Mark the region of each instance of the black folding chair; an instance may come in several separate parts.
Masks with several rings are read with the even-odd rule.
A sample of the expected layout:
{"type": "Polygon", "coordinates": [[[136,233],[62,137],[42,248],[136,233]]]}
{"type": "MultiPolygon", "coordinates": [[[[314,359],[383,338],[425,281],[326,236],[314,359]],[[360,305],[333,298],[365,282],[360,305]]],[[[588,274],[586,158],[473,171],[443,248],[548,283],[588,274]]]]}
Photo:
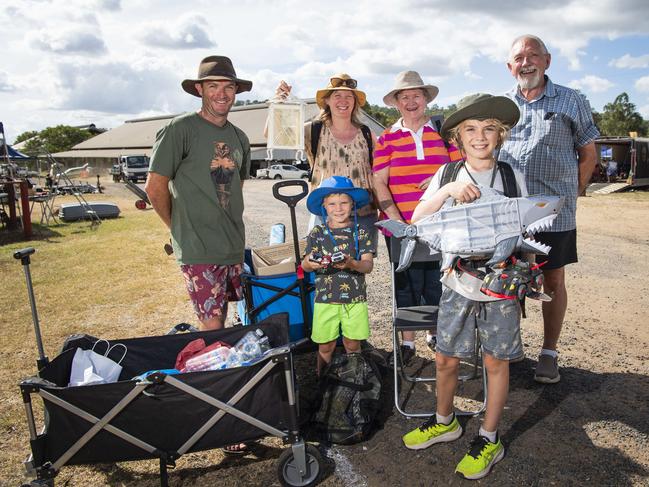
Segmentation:
{"type": "MultiPolygon", "coordinates": [[[[436,335],[438,306],[424,305],[398,308],[396,298],[395,273],[399,263],[401,239],[390,237],[390,261],[392,285],[392,316],[394,393],[394,404],[398,412],[407,417],[429,417],[435,414],[435,410],[408,410],[407,405],[409,394],[404,394],[403,385],[411,383],[411,390],[418,384],[436,382],[436,375],[411,374],[407,373],[402,365],[403,361],[401,350],[400,332],[429,330],[436,335]]],[[[477,410],[465,411],[456,411],[456,415],[472,416],[480,414],[486,410],[487,390],[487,378],[483,370],[482,355],[482,349],[479,339],[479,335],[476,327],[475,331],[476,335],[474,355],[468,363],[469,372],[460,375],[459,380],[463,382],[481,377],[483,402],[477,410]]],[[[411,262],[422,262],[431,260],[430,249],[425,245],[418,242],[411,262]]]]}

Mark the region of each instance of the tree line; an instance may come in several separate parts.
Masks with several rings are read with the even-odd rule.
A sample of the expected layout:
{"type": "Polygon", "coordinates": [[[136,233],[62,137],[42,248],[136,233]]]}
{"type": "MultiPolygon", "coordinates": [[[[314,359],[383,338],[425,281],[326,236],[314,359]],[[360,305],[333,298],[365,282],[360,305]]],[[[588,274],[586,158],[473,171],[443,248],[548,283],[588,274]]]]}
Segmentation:
{"type": "MultiPolygon", "coordinates": [[[[614,101],[605,105],[602,112],[592,111],[594,120],[602,136],[629,136],[629,132],[635,132],[640,136],[646,136],[649,132],[649,120],[645,120],[636,109],[635,105],[630,101],[627,93],[623,92],[614,99],[614,101]]],[[[396,108],[367,104],[362,108],[372,117],[386,127],[393,125],[401,116],[396,108]]],[[[444,108],[433,104],[426,112],[428,116],[443,115],[445,119],[456,110],[456,105],[450,105],[444,108]]]]}
{"type": "MultiPolygon", "coordinates": [[[[623,92],[615,98],[613,102],[606,104],[602,112],[593,111],[593,118],[602,136],[628,136],[630,132],[635,132],[640,136],[647,136],[649,132],[649,120],[645,120],[637,111],[635,105],[631,102],[627,93],[623,92]]],[[[70,150],[73,146],[82,142],[94,135],[87,130],[64,125],[58,125],[38,131],[26,131],[16,137],[15,144],[27,140],[23,152],[29,155],[34,156],[46,153],[54,153],[70,150]]],[[[366,103],[363,110],[384,126],[388,127],[394,124],[400,117],[399,113],[396,108],[376,105],[366,103]]],[[[446,118],[457,109],[454,104],[442,108],[434,103],[426,112],[429,116],[442,115],[446,118]]],[[[245,105],[265,102],[257,100],[238,100],[235,105],[245,105]]]]}

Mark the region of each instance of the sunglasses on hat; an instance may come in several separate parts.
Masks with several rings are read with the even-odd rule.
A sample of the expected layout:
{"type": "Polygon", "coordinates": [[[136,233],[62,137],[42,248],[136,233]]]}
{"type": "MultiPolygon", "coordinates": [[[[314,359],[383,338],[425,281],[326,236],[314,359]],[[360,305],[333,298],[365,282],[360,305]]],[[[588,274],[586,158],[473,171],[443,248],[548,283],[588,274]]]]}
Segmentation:
{"type": "Polygon", "coordinates": [[[330,83],[333,88],[337,88],[343,86],[344,86],[351,89],[355,89],[357,86],[357,80],[353,79],[350,78],[346,79],[335,77],[334,77],[330,79],[330,83]]]}

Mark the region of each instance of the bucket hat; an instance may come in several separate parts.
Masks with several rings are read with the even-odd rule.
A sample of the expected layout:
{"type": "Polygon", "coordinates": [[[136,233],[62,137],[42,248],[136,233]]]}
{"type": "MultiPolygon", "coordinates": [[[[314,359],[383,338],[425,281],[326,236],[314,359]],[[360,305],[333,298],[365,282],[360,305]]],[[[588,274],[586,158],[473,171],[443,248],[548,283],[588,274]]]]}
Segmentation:
{"type": "Polygon", "coordinates": [[[362,91],[356,88],[357,82],[346,73],[340,73],[331,77],[327,86],[323,89],[317,90],[316,95],[316,103],[320,108],[324,109],[325,105],[324,98],[332,91],[341,90],[352,91],[355,95],[357,99],[359,107],[362,107],[366,102],[366,94],[362,91]]]}
{"type": "Polygon", "coordinates": [[[519,121],[520,113],[518,106],[510,98],[503,96],[495,96],[483,93],[476,93],[465,97],[460,100],[457,105],[458,109],[453,113],[443,122],[440,133],[443,138],[448,139],[449,131],[465,120],[474,119],[480,120],[491,119],[497,119],[510,128],[514,126],[519,121]]]}
{"type": "Polygon", "coordinates": [[[332,176],[322,181],[321,185],[310,193],[307,199],[307,209],[313,214],[320,216],[322,215],[323,201],[328,195],[341,193],[348,194],[352,199],[357,209],[368,205],[370,201],[369,194],[365,189],[355,187],[353,183],[349,178],[341,176],[332,176]]]}
{"type": "Polygon", "coordinates": [[[396,93],[403,90],[412,89],[422,89],[427,93],[428,104],[438,95],[439,90],[436,86],[424,83],[420,75],[415,71],[403,71],[397,75],[393,89],[383,97],[383,102],[388,106],[396,106],[397,102],[396,97],[396,93]]]}
{"type": "Polygon", "coordinates": [[[182,81],[181,85],[184,91],[197,97],[201,96],[196,89],[195,84],[203,81],[212,80],[230,80],[236,82],[236,93],[250,91],[252,87],[252,81],[237,78],[232,62],[227,56],[208,56],[201,61],[198,70],[198,75],[196,79],[186,79],[182,81]]]}

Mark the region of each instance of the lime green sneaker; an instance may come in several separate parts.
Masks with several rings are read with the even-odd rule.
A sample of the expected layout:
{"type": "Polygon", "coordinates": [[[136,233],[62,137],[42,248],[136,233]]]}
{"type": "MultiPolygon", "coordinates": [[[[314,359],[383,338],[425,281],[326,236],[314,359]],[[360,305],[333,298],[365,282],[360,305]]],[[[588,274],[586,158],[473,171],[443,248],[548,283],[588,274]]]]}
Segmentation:
{"type": "Polygon", "coordinates": [[[462,434],[462,428],[454,414],[452,421],[447,425],[436,422],[436,416],[434,415],[421,426],[403,436],[402,439],[405,446],[410,449],[417,450],[426,448],[436,443],[449,442],[458,439],[462,434]]]}
{"type": "Polygon", "coordinates": [[[505,449],[498,437],[496,443],[491,442],[485,436],[476,436],[471,444],[470,450],[459,463],[456,468],[456,473],[467,479],[474,480],[482,478],[489,474],[492,467],[504,457],[505,449]]]}

